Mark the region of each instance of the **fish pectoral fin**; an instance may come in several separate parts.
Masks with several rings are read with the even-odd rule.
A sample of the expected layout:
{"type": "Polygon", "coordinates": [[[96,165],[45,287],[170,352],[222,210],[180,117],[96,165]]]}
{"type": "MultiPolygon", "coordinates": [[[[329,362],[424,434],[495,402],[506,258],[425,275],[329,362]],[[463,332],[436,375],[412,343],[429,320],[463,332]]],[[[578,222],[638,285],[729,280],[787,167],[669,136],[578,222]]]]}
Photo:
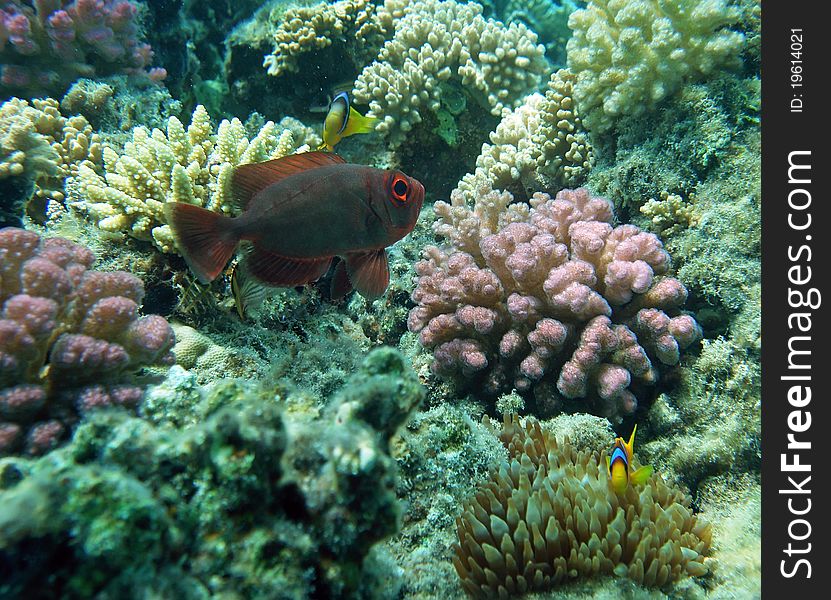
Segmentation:
{"type": "Polygon", "coordinates": [[[289,287],[301,285],[313,282],[326,273],[333,257],[313,258],[292,258],[279,255],[259,247],[255,243],[253,251],[245,260],[245,267],[250,274],[263,283],[274,286],[289,287]]]}
{"type": "Polygon", "coordinates": [[[369,301],[382,296],[387,287],[389,282],[389,269],[385,248],[380,250],[350,254],[346,258],[346,268],[352,285],[369,301]]]}
{"type": "Polygon", "coordinates": [[[330,283],[330,298],[333,300],[338,300],[344,297],[350,292],[352,291],[353,287],[348,275],[345,261],[340,259],[335,268],[335,270],[330,283]]]}
{"type": "Polygon", "coordinates": [[[237,166],[234,170],[231,180],[232,193],[235,200],[240,208],[246,209],[254,195],[267,187],[292,175],[314,168],[335,164],[340,164],[346,161],[338,155],[328,152],[316,151],[287,156],[259,163],[248,164],[237,166]]]}
{"type": "Polygon", "coordinates": [[[633,472],[630,476],[630,481],[634,484],[640,485],[645,483],[653,473],[653,466],[642,466],[633,472]]]}

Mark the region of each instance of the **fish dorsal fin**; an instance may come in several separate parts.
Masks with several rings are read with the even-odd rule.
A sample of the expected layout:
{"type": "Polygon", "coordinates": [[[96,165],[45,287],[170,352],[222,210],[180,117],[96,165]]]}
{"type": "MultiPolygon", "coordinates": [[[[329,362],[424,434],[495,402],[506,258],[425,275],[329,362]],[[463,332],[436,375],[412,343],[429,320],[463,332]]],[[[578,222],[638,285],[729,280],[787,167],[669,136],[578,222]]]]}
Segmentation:
{"type": "Polygon", "coordinates": [[[236,167],[232,176],[232,189],[235,200],[240,208],[246,209],[254,195],[269,186],[288,177],[307,170],[330,165],[345,163],[344,159],[333,153],[313,151],[279,158],[259,163],[244,164],[236,167]]]}

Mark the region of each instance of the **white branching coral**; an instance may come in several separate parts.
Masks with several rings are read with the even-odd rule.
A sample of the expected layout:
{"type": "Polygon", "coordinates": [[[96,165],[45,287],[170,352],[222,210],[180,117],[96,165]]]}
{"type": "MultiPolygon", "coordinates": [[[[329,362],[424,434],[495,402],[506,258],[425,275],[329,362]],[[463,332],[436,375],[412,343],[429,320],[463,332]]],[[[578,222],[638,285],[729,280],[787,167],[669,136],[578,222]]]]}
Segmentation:
{"type": "Polygon", "coordinates": [[[585,9],[576,11],[570,16],[569,26],[575,33],[567,44],[568,64],[577,77],[575,95],[590,130],[601,131],[610,128],[618,116],[641,114],[677,91],[685,81],[702,78],[723,67],[737,66],[745,36],[727,28],[739,18],[738,10],[723,0],[591,0],[585,9]]]}
{"type": "MultiPolygon", "coordinates": [[[[126,233],[140,240],[151,241],[163,252],[176,252],[173,236],[163,213],[163,205],[168,201],[186,202],[227,213],[231,212],[230,176],[235,166],[285,156],[301,149],[292,130],[299,130],[294,120],[282,126],[269,121],[249,140],[243,123],[237,118],[222,121],[215,135],[206,109],[201,105],[196,107],[187,130],[177,117],[169,117],[166,131],[138,127],[133,130],[133,137],[120,154],[110,147],[103,148],[104,177],[82,164],[69,186],[72,197],[72,206],[87,214],[105,231],[126,233]]],[[[318,141],[312,132],[301,133],[311,144],[318,141]]]]}
{"type": "Polygon", "coordinates": [[[392,145],[400,144],[414,125],[421,122],[423,111],[437,112],[441,105],[443,82],[455,82],[495,115],[501,114],[503,108],[515,106],[524,96],[535,88],[548,69],[543,46],[537,43],[537,36],[523,24],[505,24],[482,16],[482,6],[476,3],[460,4],[454,1],[416,0],[403,7],[403,16],[395,22],[395,35],[382,48],[376,61],[364,68],[355,84],[354,96],[358,103],[369,103],[371,116],[380,118],[377,130],[388,135],[392,145]]]}

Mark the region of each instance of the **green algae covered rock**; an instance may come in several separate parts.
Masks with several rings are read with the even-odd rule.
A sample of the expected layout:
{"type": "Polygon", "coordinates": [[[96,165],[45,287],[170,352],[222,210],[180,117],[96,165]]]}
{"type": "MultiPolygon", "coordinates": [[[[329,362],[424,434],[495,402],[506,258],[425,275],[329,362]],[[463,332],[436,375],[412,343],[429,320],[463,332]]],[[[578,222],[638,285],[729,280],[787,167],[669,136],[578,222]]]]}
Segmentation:
{"type": "Polygon", "coordinates": [[[156,424],[119,412],[100,412],[79,427],[71,444],[37,460],[10,458],[0,462],[0,597],[31,597],[46,580],[61,598],[218,597],[272,598],[347,597],[376,594],[375,586],[395,587],[382,556],[372,551],[375,543],[399,531],[400,511],[396,497],[397,465],[389,453],[389,440],[425,395],[418,380],[398,351],[384,347],[370,353],[361,367],[316,420],[298,419],[284,411],[284,402],[273,391],[246,381],[217,382],[191,414],[203,415],[203,422],[176,428],[174,419],[156,424]]]}

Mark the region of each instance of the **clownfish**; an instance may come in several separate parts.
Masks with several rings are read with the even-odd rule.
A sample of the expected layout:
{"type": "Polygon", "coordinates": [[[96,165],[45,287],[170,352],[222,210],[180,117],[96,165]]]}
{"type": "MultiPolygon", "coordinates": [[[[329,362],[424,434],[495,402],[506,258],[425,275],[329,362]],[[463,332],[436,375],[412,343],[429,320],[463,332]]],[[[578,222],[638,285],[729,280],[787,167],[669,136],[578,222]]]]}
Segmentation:
{"type": "Polygon", "coordinates": [[[637,426],[636,424],[627,443],[620,436],[615,439],[611,454],[607,458],[607,464],[613,488],[618,495],[622,495],[629,484],[640,485],[646,482],[653,472],[653,466],[644,466],[632,471],[633,445],[637,426]]]}
{"type": "Polygon", "coordinates": [[[352,107],[347,92],[343,91],[334,96],[329,106],[324,122],[323,143],[316,149],[333,151],[334,147],[342,138],[361,133],[369,133],[373,131],[378,120],[375,118],[363,116],[352,107]]]}

